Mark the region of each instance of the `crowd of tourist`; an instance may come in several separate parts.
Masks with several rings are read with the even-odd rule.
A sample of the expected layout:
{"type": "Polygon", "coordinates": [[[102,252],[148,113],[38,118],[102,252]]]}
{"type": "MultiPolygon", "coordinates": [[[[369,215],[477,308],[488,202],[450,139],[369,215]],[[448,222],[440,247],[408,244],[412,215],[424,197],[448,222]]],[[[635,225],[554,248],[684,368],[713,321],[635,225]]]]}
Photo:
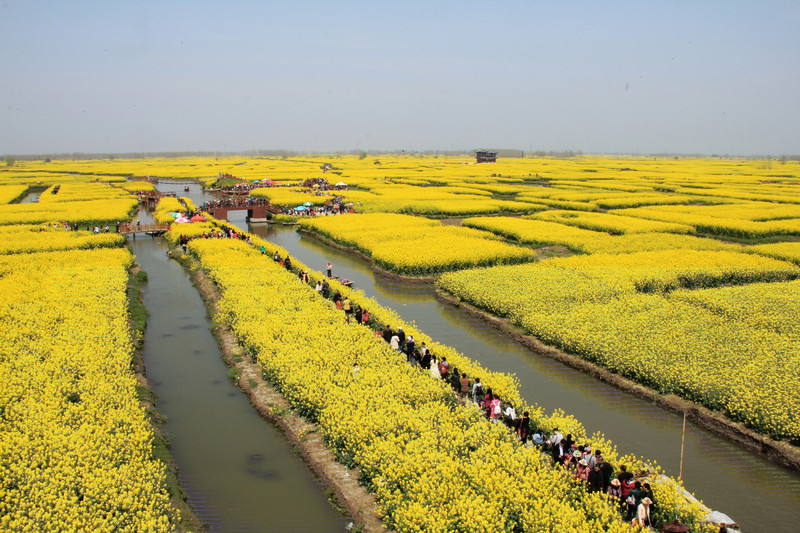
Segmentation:
{"type": "MultiPolygon", "coordinates": [[[[63,221],[59,223],[44,224],[40,227],[43,230],[48,227],[65,230],[66,231],[80,231],[81,227],[76,223],[68,221],[63,221]]],[[[86,226],[84,230],[93,232],[94,234],[107,233],[112,233],[112,227],[108,223],[103,226],[86,226]]],[[[132,223],[129,221],[117,221],[115,227],[115,233],[127,232],[131,231],[132,223]]],[[[136,225],[141,226],[141,224],[137,221],[136,225]]]]}
{"type": "MultiPolygon", "coordinates": [[[[484,387],[479,376],[470,376],[447,361],[447,357],[439,357],[423,342],[419,343],[401,327],[394,329],[388,324],[382,325],[375,322],[367,310],[353,303],[347,296],[332,288],[326,278],[315,282],[314,289],[325,298],[332,300],[336,308],[344,312],[346,322],[360,324],[370,328],[412,367],[428,373],[433,379],[442,380],[448,383],[456,397],[463,403],[471,402],[480,408],[484,416],[493,424],[505,424],[523,446],[536,447],[549,456],[555,464],[566,470],[590,492],[603,493],[613,505],[617,506],[624,519],[642,526],[654,527],[655,494],[646,478],[637,479],[623,464],[616,468],[606,460],[601,449],[592,450],[590,444],[576,442],[571,434],[563,435],[556,427],[550,435],[532,423],[528,410],[518,416],[514,404],[501,399],[490,387],[484,387]]],[[[250,237],[227,226],[194,238],[232,238],[251,242],[250,237]]],[[[290,256],[283,257],[276,250],[271,259],[291,273],[293,264],[290,256]]],[[[302,283],[311,284],[309,273],[300,269],[296,274],[302,283]]],[[[185,254],[189,236],[180,236],[180,243],[185,254]]],[[[332,278],[332,268],[330,262],[326,266],[327,277],[332,278]]],[[[354,377],[358,377],[359,367],[356,361],[352,370],[354,377]]],[[[260,249],[262,255],[267,253],[263,244],[260,249]]]]}
{"type": "MultiPolygon", "coordinates": [[[[463,403],[472,402],[480,408],[484,416],[492,423],[506,425],[523,445],[538,447],[544,454],[548,454],[554,463],[567,470],[582,483],[588,492],[598,492],[604,494],[613,505],[617,506],[624,519],[642,526],[654,526],[653,512],[657,501],[650,485],[645,479],[639,481],[623,464],[616,468],[606,461],[601,449],[593,450],[588,443],[580,444],[574,440],[571,434],[564,435],[556,428],[549,436],[540,428],[534,426],[527,411],[518,416],[513,403],[504,401],[489,387],[484,388],[479,376],[469,376],[447,361],[447,357],[439,357],[423,342],[419,343],[401,327],[394,329],[388,324],[382,326],[371,321],[368,311],[355,304],[346,296],[337,291],[332,291],[326,278],[316,282],[314,287],[324,298],[332,300],[336,308],[344,312],[346,322],[362,324],[370,328],[413,367],[429,373],[432,378],[442,380],[449,384],[455,396],[463,403]]],[[[291,272],[292,265],[290,256],[282,258],[277,252],[272,256],[274,260],[291,272]]],[[[302,283],[310,284],[308,271],[298,271],[298,278],[302,283]]],[[[356,377],[359,369],[357,362],[353,365],[353,372],[356,377]]],[[[329,262],[326,268],[327,276],[331,278],[331,266],[329,262]]]]}
{"type": "Polygon", "coordinates": [[[352,204],[345,204],[342,196],[335,196],[323,206],[302,206],[302,209],[287,207],[283,208],[282,213],[286,215],[299,216],[324,216],[337,215],[347,213],[353,213],[352,204]]]}
{"type": "Polygon", "coordinates": [[[269,201],[263,198],[247,197],[241,198],[223,198],[223,199],[207,201],[200,206],[200,211],[208,211],[215,208],[227,208],[246,207],[270,205],[269,201]]]}

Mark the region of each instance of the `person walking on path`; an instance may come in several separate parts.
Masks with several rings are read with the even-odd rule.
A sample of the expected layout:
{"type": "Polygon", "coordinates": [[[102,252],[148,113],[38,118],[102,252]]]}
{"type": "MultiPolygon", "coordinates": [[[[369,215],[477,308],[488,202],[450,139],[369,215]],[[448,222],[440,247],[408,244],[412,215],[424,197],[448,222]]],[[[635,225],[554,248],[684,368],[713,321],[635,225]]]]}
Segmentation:
{"type": "Polygon", "coordinates": [[[513,404],[509,402],[506,407],[503,413],[504,415],[504,421],[509,428],[512,428],[515,432],[519,421],[513,404]]]}
{"type": "Polygon", "coordinates": [[[467,374],[463,372],[460,379],[460,395],[464,400],[468,399],[470,391],[470,383],[467,374]]]}
{"type": "Polygon", "coordinates": [[[480,378],[476,376],[475,382],[472,388],[473,402],[478,405],[483,397],[484,393],[480,378]]]}
{"type": "Polygon", "coordinates": [[[489,402],[490,408],[490,419],[493,424],[498,424],[502,416],[501,401],[497,395],[493,395],[493,396],[489,402]]]}
{"type": "Polygon", "coordinates": [[[441,361],[439,363],[439,372],[441,377],[447,379],[450,367],[450,364],[447,362],[446,357],[442,357],[441,361]]]}
{"type": "MultiPolygon", "coordinates": [[[[635,481],[633,490],[629,491],[626,501],[628,507],[626,521],[631,521],[637,517],[638,508],[642,501],[643,497],[643,493],[640,481],[635,481]]],[[[648,517],[649,519],[649,512],[648,517]]]]}
{"type": "Polygon", "coordinates": [[[454,369],[450,376],[450,384],[457,397],[461,387],[460,378],[460,374],[457,368],[454,369]]]}
{"type": "Polygon", "coordinates": [[[613,468],[610,463],[606,462],[602,454],[598,454],[597,459],[597,467],[598,465],[602,474],[602,491],[607,492],[611,482],[611,477],[613,472],[613,468]]]}
{"type": "Polygon", "coordinates": [[[598,463],[593,467],[589,467],[590,469],[587,476],[588,492],[603,492],[603,474],[598,463]]]}
{"type": "Polygon", "coordinates": [[[390,339],[390,347],[394,350],[400,351],[400,345],[399,336],[395,332],[390,339]]]}
{"type": "Polygon", "coordinates": [[[430,373],[433,378],[437,379],[441,379],[441,373],[440,373],[438,361],[435,356],[431,353],[430,364],[430,373]]]}
{"type": "Polygon", "coordinates": [[[645,482],[642,486],[642,492],[644,497],[650,499],[649,507],[649,511],[651,515],[656,512],[656,501],[654,493],[649,483],[645,482]]]}
{"type": "Polygon", "coordinates": [[[523,417],[521,418],[517,427],[517,434],[519,438],[523,445],[526,445],[530,431],[530,420],[528,411],[523,411],[523,417]]]}
{"type": "Polygon", "coordinates": [[[415,350],[416,344],[413,335],[409,335],[409,336],[406,341],[406,345],[405,350],[407,355],[410,361],[412,358],[412,356],[415,350]]]}

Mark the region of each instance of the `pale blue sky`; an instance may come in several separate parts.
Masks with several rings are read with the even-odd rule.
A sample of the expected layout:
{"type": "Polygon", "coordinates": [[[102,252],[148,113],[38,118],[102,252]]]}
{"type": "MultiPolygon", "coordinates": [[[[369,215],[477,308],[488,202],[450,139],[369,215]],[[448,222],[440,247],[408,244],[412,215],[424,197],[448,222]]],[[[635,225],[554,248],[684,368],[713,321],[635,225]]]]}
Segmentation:
{"type": "Polygon", "coordinates": [[[83,152],[286,149],[302,151],[515,148],[526,150],[582,150],[588,153],[800,154],[800,1],[597,2],[507,1],[483,2],[241,2],[26,1],[0,0],[0,154],[83,152]]]}

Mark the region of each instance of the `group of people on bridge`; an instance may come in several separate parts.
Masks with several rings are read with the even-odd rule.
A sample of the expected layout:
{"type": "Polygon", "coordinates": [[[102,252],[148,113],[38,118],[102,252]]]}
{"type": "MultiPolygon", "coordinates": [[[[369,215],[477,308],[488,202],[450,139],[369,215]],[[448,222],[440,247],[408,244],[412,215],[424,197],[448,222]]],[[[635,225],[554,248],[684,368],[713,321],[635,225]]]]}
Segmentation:
{"type": "Polygon", "coordinates": [[[270,205],[270,201],[264,198],[248,197],[243,198],[229,198],[207,201],[200,206],[200,211],[208,212],[209,211],[216,208],[227,208],[225,209],[270,205]]]}

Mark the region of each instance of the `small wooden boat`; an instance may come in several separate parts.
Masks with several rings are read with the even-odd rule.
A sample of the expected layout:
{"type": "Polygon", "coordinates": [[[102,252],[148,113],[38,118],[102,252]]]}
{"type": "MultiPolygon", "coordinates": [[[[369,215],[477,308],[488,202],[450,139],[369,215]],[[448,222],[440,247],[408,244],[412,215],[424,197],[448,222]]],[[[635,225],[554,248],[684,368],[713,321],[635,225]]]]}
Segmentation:
{"type": "Polygon", "coordinates": [[[348,286],[346,287],[351,287],[353,283],[353,281],[348,279],[342,278],[338,276],[332,276],[332,278],[336,280],[343,285],[348,286]]]}

